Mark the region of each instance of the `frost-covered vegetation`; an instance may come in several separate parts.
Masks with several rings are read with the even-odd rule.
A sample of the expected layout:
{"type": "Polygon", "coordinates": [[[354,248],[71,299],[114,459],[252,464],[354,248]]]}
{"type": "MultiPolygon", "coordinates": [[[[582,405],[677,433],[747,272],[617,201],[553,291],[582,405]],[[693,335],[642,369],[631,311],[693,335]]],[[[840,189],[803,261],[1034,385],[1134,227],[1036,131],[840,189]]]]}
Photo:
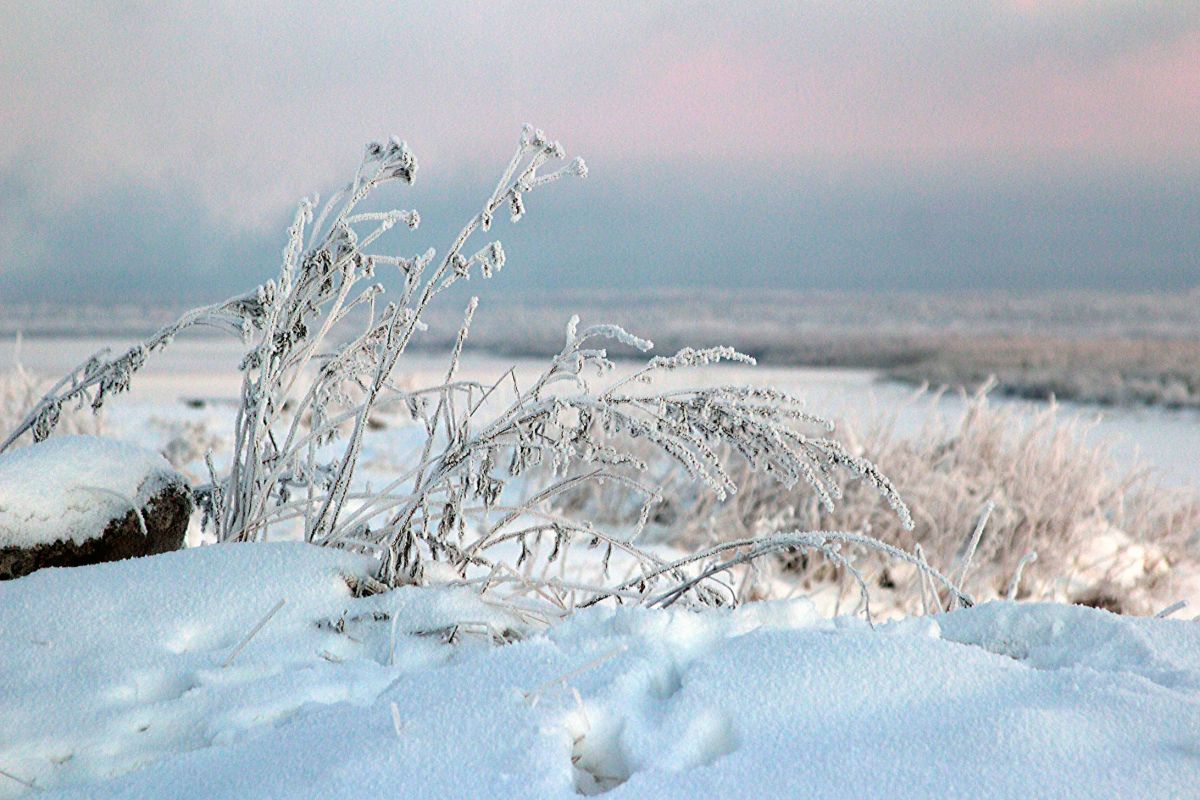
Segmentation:
{"type": "MultiPolygon", "coordinates": [[[[1080,422],[1060,419],[1053,407],[1026,425],[979,394],[957,423],[934,417],[917,436],[899,438],[884,424],[858,431],[808,414],[795,396],[762,386],[729,384],[690,390],[677,376],[663,389],[659,376],[753,358],[728,346],[678,347],[676,354],[615,371],[611,358],[636,356],[652,345],[615,324],[581,327],[573,317],[536,376],[519,381],[511,369],[487,382],[461,378],[458,365],[469,336],[475,342],[477,298],[455,312],[433,301],[473,275],[489,279],[506,264],[499,240],[484,240],[500,212],[520,220],[529,193],[559,179],[587,175],[582,160],[567,161],[561,147],[530,127],[491,195],[440,257],[432,250],[408,257],[376,251],[392,227],[418,228],[418,212],[362,210],[380,186],[412,183],[418,165],[401,141],[370,145],[353,181],[319,208],[306,200],[292,222],[279,276],[251,292],[191,311],[115,358],[101,352],[64,377],[39,401],[32,376],[19,369],[4,384],[5,447],[87,427],[110,396],[124,390],[147,359],[187,328],[208,327],[238,333],[247,341],[232,440],[202,430],[177,430],[165,450],[175,465],[192,464],[205,523],[217,542],[287,537],[374,554],[381,563],[373,587],[449,580],[549,601],[561,611],[611,598],[651,604],[736,602],[801,589],[834,594],[833,611],[865,606],[869,589],[888,610],[915,612],[960,602],[958,587],[926,562],[942,565],[984,597],[1054,598],[1146,613],[1170,602],[1185,580],[1200,516],[1195,495],[1156,488],[1144,470],[1119,470],[1103,447],[1085,443],[1080,422]],[[384,415],[402,409],[424,433],[420,455],[366,484],[359,470],[363,444],[384,415]],[[424,386],[403,370],[403,357],[419,346],[450,350],[441,380],[424,386]],[[843,606],[846,580],[858,583],[860,605],[843,606]],[[591,568],[560,569],[577,548],[591,568]],[[399,280],[399,292],[385,292],[385,272],[399,280]],[[196,455],[215,447],[197,473],[196,455]]],[[[754,326],[729,325],[757,304],[743,296],[731,314],[677,314],[680,298],[637,310],[675,339],[694,322],[702,339],[718,329],[775,358],[788,330],[775,303],[754,326]]],[[[972,353],[975,365],[1008,358],[1029,378],[1033,364],[1018,338],[1005,337],[1006,347],[947,346],[900,370],[932,369],[947,352],[972,353]]],[[[1160,353],[1186,374],[1190,349],[1142,343],[1131,350],[1093,345],[1084,363],[1160,353]]],[[[912,337],[873,358],[904,360],[947,310],[926,308],[905,325],[912,337]]],[[[1049,335],[1061,324],[1040,305],[1014,301],[1007,310],[1049,335]]],[[[818,334],[787,346],[819,350],[835,362],[870,342],[842,339],[843,351],[818,334]]],[[[1041,366],[1069,383],[1073,350],[1065,346],[1041,366]]],[[[1129,318],[1123,306],[1097,311],[1091,326],[1108,331],[1129,318]]],[[[525,318],[524,336],[543,334],[550,305],[525,318]]],[[[979,312],[985,333],[1000,324],[980,299],[959,313],[979,312]]],[[[500,337],[484,324],[484,345],[541,351],[500,337]]],[[[867,319],[898,313],[890,301],[866,312],[867,319]]],[[[851,318],[836,318],[832,335],[843,335],[851,318]]],[[[1192,310],[1170,306],[1185,324],[1192,310]]],[[[1171,389],[1186,402],[1191,384],[1171,389]]]]}
{"type": "MultiPolygon", "coordinates": [[[[977,601],[999,598],[1085,603],[1127,613],[1153,613],[1180,598],[1200,596],[1200,499],[1193,489],[1163,487],[1156,472],[1144,465],[1117,462],[1106,443],[1088,441],[1089,421],[1049,405],[1030,417],[991,401],[985,389],[969,398],[961,415],[946,416],[932,402],[930,415],[917,433],[899,436],[891,418],[839,424],[836,436],[851,452],[869,452],[910,506],[914,525],[908,529],[878,507],[874,497],[859,484],[846,482],[841,502],[832,510],[763,480],[754,472],[739,470],[734,477],[742,491],[724,503],[675,484],[651,520],[649,537],[690,550],[723,540],[758,536],[775,529],[860,529],[897,547],[920,552],[958,577],[977,601]]],[[[850,611],[856,605],[842,603],[846,578],[837,566],[785,553],[770,565],[762,563],[743,588],[752,597],[778,597],[801,589],[830,610],[850,611]]],[[[865,551],[857,554],[855,565],[868,578],[877,609],[913,614],[939,608],[941,601],[912,569],[865,551]]],[[[618,498],[595,486],[566,499],[573,508],[601,516],[621,507],[618,498]]]]}
{"type": "MultiPolygon", "coordinates": [[[[1120,468],[1052,406],[1031,420],[975,396],[960,419],[933,418],[914,436],[900,436],[890,425],[833,427],[785,391],[723,379],[754,360],[730,346],[687,347],[646,359],[650,343],[616,325],[560,321],[543,362],[480,380],[462,364],[479,303],[455,307],[439,339],[434,302],[471,277],[491,277],[506,264],[500,242],[487,238],[499,213],[520,219],[531,191],[587,171],[538,131],[528,128],[495,190],[441,256],[380,253],[390,227],[417,228],[417,212],[372,210],[375,189],[413,181],[417,160],[401,141],[370,145],[353,181],[324,204],[302,203],[290,229],[279,275],[251,292],[192,311],[117,356],[101,352],[47,387],[21,369],[2,383],[0,458],[21,460],[15,448],[84,426],[182,331],[207,326],[245,338],[237,398],[141,421],[167,441],[163,452],[194,481],[212,546],[78,569],[44,570],[0,585],[1,674],[0,797],[361,797],[367,794],[461,797],[934,796],[1184,796],[1200,779],[1195,753],[1196,623],[1127,617],[1056,604],[974,603],[971,597],[1069,600],[1129,612],[1177,613],[1200,520],[1195,496],[1158,489],[1144,472],[1120,468]],[[433,381],[405,360],[421,340],[450,352],[433,381]],[[871,609],[912,617],[874,626],[871,609]]],[[[80,471],[94,485],[108,455],[89,446],[80,471]]],[[[38,487],[22,485],[20,515],[41,502],[38,487]]],[[[134,492],[105,474],[110,494],[134,492]]]]}
{"type": "Polygon", "coordinates": [[[580,327],[575,316],[567,323],[565,343],[531,384],[519,385],[511,372],[489,384],[459,379],[457,372],[478,300],[469,301],[440,384],[414,387],[401,380],[397,364],[426,327],[422,317],[435,298],[473,275],[489,279],[506,264],[499,240],[477,241],[505,211],[514,223],[524,216],[528,194],[559,179],[587,175],[582,159],[566,160],[562,146],[529,127],[491,195],[440,257],[431,249],[412,257],[380,253],[372,246],[396,224],[417,228],[417,211],[364,211],[363,203],[382,185],[414,181],[417,159],[401,140],[370,144],[352,182],[321,205],[302,202],[290,230],[279,275],[251,292],[192,311],[116,357],[99,352],[56,383],[0,444],[0,452],[29,435],[36,441],[50,437],[68,409],[100,409],[111,396],[126,390],[147,359],[187,328],[206,326],[238,332],[247,340],[231,453],[208,457],[209,482],[195,490],[206,522],[218,542],[259,541],[291,532],[308,542],[375,554],[381,565],[366,590],[448,578],[514,597],[534,595],[563,611],[613,598],[651,605],[737,603],[740,593],[724,581],[733,569],[777,552],[820,556],[859,578],[843,547],[874,550],[913,566],[953,603],[970,603],[949,580],[918,555],[850,530],[773,530],[749,539],[723,542],[668,560],[638,545],[638,535],[662,498],[662,487],[643,478],[648,466],[625,442],[636,441],[703,490],[722,500],[737,493],[736,469],[763,475],[790,491],[806,486],[831,513],[847,476],[882,496],[903,527],[912,525],[908,510],[889,482],[869,461],[826,435],[832,424],[803,410],[798,399],[772,389],[738,385],[664,391],[649,387],[656,375],[723,362],[754,362],[731,347],[683,348],[671,356],[656,356],[624,378],[613,377],[606,341],[645,353],[653,345],[613,324],[580,327]],[[387,403],[402,404],[425,431],[421,455],[384,487],[364,488],[354,480],[373,413],[387,403]],[[588,483],[617,485],[639,500],[635,524],[617,532],[563,512],[554,501],[588,483]],[[599,573],[590,580],[547,578],[548,567],[582,548],[600,550],[599,573]],[[398,273],[400,291],[390,296],[375,276],[384,270],[398,273]]]}
{"type": "MultiPolygon", "coordinates": [[[[50,386],[49,382],[33,373],[23,366],[18,358],[17,363],[13,368],[0,373],[0,431],[12,431],[27,414],[29,409],[35,407],[50,386]]],[[[88,409],[71,406],[61,411],[56,426],[59,433],[97,435],[103,432],[103,415],[88,409]]],[[[27,443],[32,440],[32,435],[17,438],[13,444],[27,443]]]]}
{"type": "Polygon", "coordinates": [[[1000,337],[940,337],[930,343],[927,354],[910,364],[893,366],[885,373],[892,379],[918,384],[976,387],[994,381],[998,390],[1006,395],[1030,399],[1056,399],[1117,406],[1159,406],[1172,409],[1200,409],[1200,338],[1182,337],[1156,338],[1088,338],[1021,335],[1000,337]]]}

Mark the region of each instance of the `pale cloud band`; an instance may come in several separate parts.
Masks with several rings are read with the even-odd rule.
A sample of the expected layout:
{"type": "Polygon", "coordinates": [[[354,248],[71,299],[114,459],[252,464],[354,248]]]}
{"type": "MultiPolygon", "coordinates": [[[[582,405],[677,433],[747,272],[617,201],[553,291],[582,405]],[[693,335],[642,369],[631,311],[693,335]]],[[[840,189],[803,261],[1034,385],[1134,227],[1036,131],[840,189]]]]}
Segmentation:
{"type": "MultiPolygon", "coordinates": [[[[590,160],[597,180],[669,202],[672,180],[719,187],[731,204],[779,183],[842,194],[856,186],[906,186],[988,180],[1002,188],[1062,178],[1062,186],[1131,180],[1154,199],[1156,183],[1200,174],[1200,3],[962,2],[912,3],[588,3],[362,4],[297,11],[294,4],[24,4],[7,12],[0,38],[0,91],[5,99],[0,171],[6,191],[0,237],[9,278],[62,255],[63,243],[32,241],[32,226],[53,238],[54,220],[90,204],[109,205],[99,224],[133,220],[112,204],[117,195],[159,197],[181,205],[168,217],[192,216],[214,236],[267,236],[297,198],[341,180],[365,141],[393,131],[406,137],[422,157],[426,179],[456,186],[472,184],[502,161],[521,122],[534,121],[590,160]]],[[[1185,199],[1167,212],[1186,224],[1192,211],[1185,199]]],[[[780,222],[803,225],[796,209],[783,210],[780,222]]],[[[138,225],[154,227],[155,216],[138,209],[138,225]]]]}

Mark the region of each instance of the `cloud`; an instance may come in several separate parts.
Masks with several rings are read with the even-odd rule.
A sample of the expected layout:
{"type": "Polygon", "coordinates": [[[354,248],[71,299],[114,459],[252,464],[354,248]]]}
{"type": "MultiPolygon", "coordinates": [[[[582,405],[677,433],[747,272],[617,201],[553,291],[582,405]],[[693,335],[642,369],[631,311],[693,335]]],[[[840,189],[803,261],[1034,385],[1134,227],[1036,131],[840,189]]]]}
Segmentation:
{"type": "MultiPolygon", "coordinates": [[[[1189,180],[1139,182],[1135,179],[1025,179],[1000,185],[984,174],[934,182],[875,178],[819,184],[796,172],[754,176],[753,191],[737,194],[687,171],[663,170],[648,184],[634,175],[601,182],[565,182],[529,196],[529,215],[516,226],[500,220],[491,233],[503,241],[509,260],[503,272],[484,287],[471,283],[471,292],[544,291],[592,288],[635,292],[642,287],[904,290],[1094,288],[1144,291],[1187,289],[1200,279],[1200,199],[1189,180]]],[[[18,269],[0,269],[0,298],[32,301],[202,303],[253,287],[276,273],[288,218],[283,213],[265,230],[233,233],[193,195],[125,186],[109,191],[103,203],[81,203],[31,229],[42,247],[38,259],[18,269]]],[[[380,248],[413,255],[430,246],[443,249],[492,187],[488,180],[455,181],[430,178],[388,198],[401,207],[420,209],[423,223],[416,233],[399,227],[380,248]]],[[[26,190],[17,182],[0,180],[0,193],[19,196],[26,190]]]]}
{"type": "MultiPolygon", "coordinates": [[[[281,215],[272,234],[231,231],[195,198],[168,188],[152,189],[137,185],[113,185],[101,196],[72,202],[52,214],[18,216],[20,208],[6,200],[0,201],[0,242],[18,242],[12,250],[6,246],[0,259],[0,300],[22,302],[64,300],[87,303],[134,302],[146,301],[175,303],[213,301],[217,293],[248,289],[274,275],[286,223],[281,215]]],[[[0,197],[19,197],[28,193],[27,177],[0,176],[0,197]]]]}
{"type": "MultiPolygon", "coordinates": [[[[17,5],[0,33],[0,90],[6,98],[0,169],[22,193],[4,200],[3,241],[10,273],[62,268],[64,215],[103,208],[104,227],[165,238],[157,232],[199,224],[214,243],[193,265],[272,236],[297,199],[344,179],[365,141],[394,131],[410,139],[423,164],[422,179],[466,187],[491,176],[525,121],[534,121],[588,159],[606,194],[628,191],[659,228],[688,225],[669,205],[683,175],[688,192],[712,187],[702,214],[720,225],[722,208],[760,206],[780,174],[810,193],[822,186],[954,184],[968,194],[980,179],[1023,186],[1056,175],[1063,190],[1086,178],[1148,187],[1177,175],[1200,175],[1200,5],[1192,3],[917,2],[900,4],[663,2],[646,5],[548,2],[404,3],[325,4],[301,11],[281,3],[17,5]],[[183,204],[143,215],[136,202],[183,204]],[[36,229],[60,244],[43,244],[24,233],[36,229]]],[[[116,242],[73,221],[72,243],[117,270],[116,242]]],[[[740,247],[752,252],[756,240],[743,235],[740,247]]]]}

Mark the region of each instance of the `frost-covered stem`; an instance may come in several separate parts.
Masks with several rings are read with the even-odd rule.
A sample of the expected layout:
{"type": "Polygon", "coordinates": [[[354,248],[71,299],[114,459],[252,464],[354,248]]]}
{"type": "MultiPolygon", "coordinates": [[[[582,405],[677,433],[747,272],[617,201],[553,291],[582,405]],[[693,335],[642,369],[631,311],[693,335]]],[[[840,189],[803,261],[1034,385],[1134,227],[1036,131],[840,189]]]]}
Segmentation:
{"type": "MultiPolygon", "coordinates": [[[[672,572],[671,568],[659,557],[601,529],[578,523],[567,517],[530,508],[522,508],[523,514],[534,519],[544,520],[542,524],[532,525],[525,528],[508,531],[491,539],[481,551],[495,547],[509,541],[518,540],[529,534],[564,531],[577,534],[582,537],[594,538],[632,557],[639,563],[650,564],[667,572],[672,572]]],[[[515,510],[494,506],[492,510],[515,510]]],[[[636,585],[639,580],[633,580],[628,586],[636,585]]]]}
{"type": "MultiPolygon", "coordinates": [[[[92,400],[93,408],[98,411],[105,391],[119,392],[126,388],[132,373],[140,369],[147,355],[161,348],[183,330],[198,325],[210,325],[228,330],[233,327],[231,316],[247,323],[252,319],[258,303],[258,296],[255,291],[234,296],[222,302],[190,310],[168,325],[161,328],[141,343],[130,348],[115,358],[103,362],[102,357],[110,351],[106,348],[96,352],[57,381],[0,444],[0,453],[4,452],[26,433],[47,419],[46,415],[48,410],[85,397],[92,388],[100,387],[100,393],[92,400]]],[[[50,429],[58,421],[54,419],[50,421],[50,429]]]]}
{"type": "Polygon", "coordinates": [[[286,602],[286,598],[281,598],[271,609],[247,634],[235,647],[221,665],[222,667],[226,667],[230,666],[237,656],[262,629],[282,608],[286,602]]]}
{"type": "Polygon", "coordinates": [[[1006,600],[1011,602],[1016,600],[1020,586],[1020,583],[1023,571],[1027,565],[1036,561],[1038,557],[1036,551],[1030,551],[1021,558],[1008,585],[1005,595],[1006,600]]]}
{"type": "MultiPolygon", "coordinates": [[[[556,496],[599,479],[607,480],[647,494],[652,494],[653,489],[629,477],[603,469],[598,468],[589,472],[559,481],[542,490],[519,506],[508,508],[506,514],[500,521],[495,523],[472,544],[463,550],[468,558],[513,537],[507,534],[497,537],[497,533],[524,515],[534,514],[537,507],[556,496]]],[[[489,508],[493,511],[505,511],[505,507],[493,505],[489,508]]]]}
{"type": "Polygon", "coordinates": [[[404,349],[403,344],[397,346],[395,342],[396,331],[401,319],[397,315],[388,330],[388,336],[384,344],[384,354],[379,363],[366,399],[362,403],[343,457],[339,464],[333,486],[317,515],[313,530],[313,538],[318,541],[324,539],[334,528],[352,478],[368,416],[381,388],[404,349]]]}
{"type": "MultiPolygon", "coordinates": [[[[973,558],[982,538],[983,533],[989,519],[995,507],[995,503],[989,500],[981,512],[971,536],[966,547],[957,584],[959,586],[965,586],[967,577],[973,558]]],[[[950,606],[952,611],[955,606],[956,598],[952,598],[950,606]]]]}
{"type": "MultiPolygon", "coordinates": [[[[757,557],[768,552],[792,548],[819,549],[832,542],[853,544],[882,552],[893,558],[911,564],[940,583],[965,606],[973,605],[971,598],[962,592],[952,581],[923,560],[901,549],[863,534],[835,531],[817,531],[779,534],[767,537],[743,539],[721,543],[703,551],[673,561],[656,571],[619,585],[617,589],[627,589],[639,583],[659,576],[670,570],[677,570],[696,562],[706,560],[723,552],[749,547],[755,548],[757,557]]],[[[600,601],[604,597],[597,597],[585,603],[585,607],[600,601]]],[[[742,563],[748,559],[742,558],[736,563],[742,563]]]]}

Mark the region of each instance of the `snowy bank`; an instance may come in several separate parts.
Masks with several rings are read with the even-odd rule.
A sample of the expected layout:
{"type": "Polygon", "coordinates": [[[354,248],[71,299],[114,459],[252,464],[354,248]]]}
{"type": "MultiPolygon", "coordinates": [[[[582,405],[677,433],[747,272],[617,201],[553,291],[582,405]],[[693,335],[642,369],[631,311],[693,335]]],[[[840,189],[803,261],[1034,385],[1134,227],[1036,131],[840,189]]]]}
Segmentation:
{"type": "Polygon", "coordinates": [[[293,543],[211,546],[131,561],[38,573],[0,586],[0,797],[144,798],[449,797],[570,797],[607,790],[607,797],[1185,797],[1200,788],[1200,625],[1181,621],[1126,618],[1087,608],[1001,603],[873,629],[858,620],[822,620],[806,601],[754,604],[730,613],[594,608],[545,633],[530,632],[465,590],[403,589],[365,599],[352,598],[345,579],[365,566],[355,555],[293,543]]]}
{"type": "Polygon", "coordinates": [[[31,446],[0,454],[0,547],[29,547],[63,541],[79,544],[103,531],[106,523],[142,506],[166,486],[182,483],[184,478],[175,472],[161,455],[128,443],[90,436],[59,436],[31,446]]]}

